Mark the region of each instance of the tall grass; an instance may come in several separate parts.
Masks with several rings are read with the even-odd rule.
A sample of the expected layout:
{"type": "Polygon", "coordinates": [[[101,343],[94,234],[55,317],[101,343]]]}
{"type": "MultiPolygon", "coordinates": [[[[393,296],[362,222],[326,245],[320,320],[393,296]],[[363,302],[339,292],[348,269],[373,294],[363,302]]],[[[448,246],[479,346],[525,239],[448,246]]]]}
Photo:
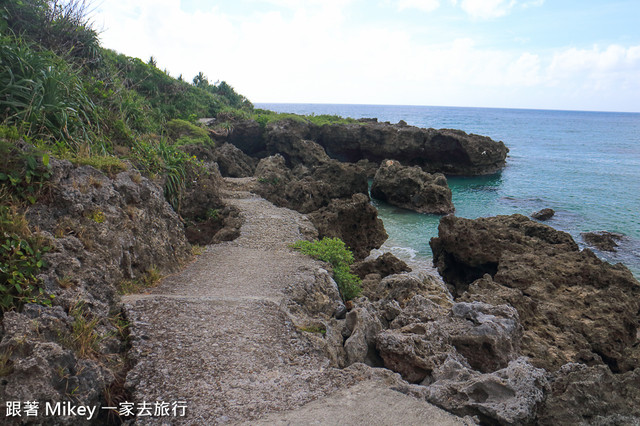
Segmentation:
{"type": "Polygon", "coordinates": [[[26,136],[67,141],[77,148],[81,141],[89,138],[91,127],[96,120],[94,105],[86,94],[80,77],[76,71],[52,52],[36,50],[33,46],[19,38],[11,36],[0,37],[0,63],[4,66],[0,67],[0,120],[5,124],[17,126],[26,136]]]}

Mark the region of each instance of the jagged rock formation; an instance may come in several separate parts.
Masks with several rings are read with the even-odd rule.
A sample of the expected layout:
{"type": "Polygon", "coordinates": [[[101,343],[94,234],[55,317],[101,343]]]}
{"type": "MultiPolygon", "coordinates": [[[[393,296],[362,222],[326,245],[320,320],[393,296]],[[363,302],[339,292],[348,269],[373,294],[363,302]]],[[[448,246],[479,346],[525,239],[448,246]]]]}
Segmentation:
{"type": "Polygon", "coordinates": [[[363,259],[368,256],[371,250],[380,247],[388,237],[381,219],[377,215],[377,210],[369,202],[368,196],[358,192],[349,199],[335,199],[326,206],[309,214],[309,218],[318,230],[319,238],[327,237],[331,238],[336,237],[341,239],[353,251],[355,259],[363,259]]]}
{"type": "Polygon", "coordinates": [[[613,252],[617,251],[618,244],[624,237],[622,234],[605,231],[597,231],[595,232],[589,232],[581,234],[583,240],[590,246],[602,251],[606,251],[613,252]]]}
{"type": "MultiPolygon", "coordinates": [[[[27,217],[31,226],[39,228],[52,248],[44,257],[47,266],[39,276],[48,292],[56,296],[52,306],[26,305],[22,312],[6,312],[2,319],[0,353],[10,356],[0,387],[0,401],[71,402],[75,405],[95,406],[105,402],[106,393],[117,380],[117,364],[123,365],[122,336],[116,325],[120,307],[115,284],[124,280],[138,278],[154,267],[165,273],[176,271],[192,255],[178,216],[165,200],[162,189],[131,168],[111,177],[89,166],[77,167],[66,161],[52,160],[51,195],[27,210],[27,217]],[[81,323],[93,323],[84,338],[96,340],[79,343],[73,329],[81,323]]],[[[77,417],[42,417],[38,419],[47,424],[76,424],[77,417]]]]}
{"type": "Polygon", "coordinates": [[[268,124],[262,132],[257,122],[245,121],[236,123],[228,141],[250,155],[261,157],[278,152],[288,151],[291,143],[300,140],[310,140],[319,143],[331,158],[354,163],[364,159],[371,161],[377,164],[386,159],[394,159],[411,166],[418,166],[430,173],[437,172],[460,175],[470,175],[489,174],[498,171],[504,166],[508,150],[502,142],[496,142],[487,137],[466,133],[459,130],[444,129],[438,130],[421,128],[400,124],[378,123],[376,119],[353,124],[335,124],[318,126],[303,120],[285,120],[268,124]]]}
{"type": "Polygon", "coordinates": [[[400,207],[422,213],[441,214],[451,213],[455,210],[452,201],[452,193],[447,183],[445,176],[439,173],[432,175],[423,171],[420,167],[404,167],[398,161],[384,160],[375,174],[371,188],[372,197],[400,207]]]}
{"type": "Polygon", "coordinates": [[[541,424],[578,423],[595,419],[597,424],[633,423],[638,421],[638,405],[640,398],[637,367],[640,360],[640,325],[637,313],[640,308],[640,285],[627,268],[620,264],[612,266],[600,260],[588,249],[580,251],[570,235],[517,215],[470,220],[448,216],[441,219],[438,237],[431,240],[435,263],[459,302],[509,305],[517,310],[523,332],[519,354],[527,356],[533,367],[545,369],[550,384],[543,404],[539,404],[537,416],[541,424]],[[587,396],[588,403],[580,402],[587,396]]]}
{"type": "Polygon", "coordinates": [[[221,146],[216,148],[212,160],[217,163],[221,174],[226,177],[249,177],[254,175],[258,160],[247,155],[235,146],[229,143],[225,143],[221,146]]]}
{"type": "Polygon", "coordinates": [[[260,185],[257,189],[257,193],[279,206],[293,209],[302,213],[308,213],[328,205],[334,198],[348,198],[357,193],[367,193],[368,186],[366,178],[361,169],[356,166],[339,162],[335,160],[329,160],[321,165],[311,168],[300,166],[292,170],[287,167],[284,158],[279,154],[261,160],[256,169],[255,175],[260,185]]]}

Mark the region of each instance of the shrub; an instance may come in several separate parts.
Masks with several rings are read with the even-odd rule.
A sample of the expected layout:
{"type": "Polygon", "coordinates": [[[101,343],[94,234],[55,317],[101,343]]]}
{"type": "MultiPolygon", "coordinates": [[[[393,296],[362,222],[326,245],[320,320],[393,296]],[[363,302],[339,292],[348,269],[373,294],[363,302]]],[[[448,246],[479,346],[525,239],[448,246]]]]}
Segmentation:
{"type": "Polygon", "coordinates": [[[198,144],[213,144],[208,132],[204,129],[193,124],[188,121],[179,119],[173,119],[166,124],[168,136],[179,145],[198,144]]]}
{"type": "Polygon", "coordinates": [[[51,176],[51,172],[48,155],[37,151],[33,149],[21,150],[12,142],[0,140],[0,187],[19,200],[28,202],[34,204],[46,185],[46,183],[51,176]]]}
{"type": "Polygon", "coordinates": [[[39,281],[36,277],[45,264],[43,258],[44,254],[50,250],[43,239],[31,233],[24,215],[20,214],[15,206],[0,205],[0,310],[5,311],[13,309],[19,309],[26,303],[35,303],[50,305],[53,296],[48,296],[40,286],[39,281]]]}
{"type": "Polygon", "coordinates": [[[147,141],[141,140],[136,142],[132,150],[133,157],[132,159],[139,169],[151,176],[156,175],[166,176],[164,188],[165,197],[178,213],[180,210],[182,201],[188,183],[194,180],[196,180],[202,170],[202,165],[200,161],[184,152],[174,145],[169,143],[165,139],[147,141]]]}
{"type": "Polygon", "coordinates": [[[350,300],[358,296],[361,292],[361,283],[359,278],[351,273],[349,267],[354,261],[353,255],[351,251],[347,249],[343,241],[338,238],[325,238],[321,240],[309,241],[298,241],[292,245],[293,248],[316,259],[324,261],[332,265],[333,269],[333,276],[340,291],[342,297],[345,301],[350,300]]]}

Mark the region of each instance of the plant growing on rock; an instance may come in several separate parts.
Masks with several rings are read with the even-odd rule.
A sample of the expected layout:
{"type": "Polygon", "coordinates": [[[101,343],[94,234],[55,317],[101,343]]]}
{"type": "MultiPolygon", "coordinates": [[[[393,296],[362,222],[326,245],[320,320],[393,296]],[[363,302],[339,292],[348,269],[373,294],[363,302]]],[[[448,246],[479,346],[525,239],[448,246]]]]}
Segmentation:
{"type": "Polygon", "coordinates": [[[292,245],[293,248],[316,259],[324,261],[330,264],[333,269],[333,277],[337,284],[341,295],[345,301],[350,300],[358,296],[362,291],[360,278],[351,273],[349,267],[353,263],[354,259],[352,252],[346,247],[344,242],[338,238],[328,238],[326,237],[320,240],[310,241],[298,241],[292,245]]]}

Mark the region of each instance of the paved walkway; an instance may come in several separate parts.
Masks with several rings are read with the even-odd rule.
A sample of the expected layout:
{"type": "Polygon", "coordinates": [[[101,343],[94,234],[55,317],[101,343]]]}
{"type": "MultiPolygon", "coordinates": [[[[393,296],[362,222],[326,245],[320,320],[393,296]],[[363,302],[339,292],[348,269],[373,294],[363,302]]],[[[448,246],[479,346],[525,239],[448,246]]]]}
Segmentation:
{"type": "Polygon", "coordinates": [[[126,378],[137,402],[186,401],[186,417],[138,418],[138,424],[219,424],[245,422],[267,424],[428,424],[461,424],[458,419],[424,402],[389,389],[389,374],[363,366],[342,370],[331,367],[328,361],[292,323],[281,307],[285,288],[313,275],[318,266],[314,261],[290,249],[288,245],[300,239],[310,225],[305,217],[291,210],[279,208],[248,192],[234,191],[226,201],[238,207],[245,219],[239,239],[211,246],[182,272],[166,278],[148,294],[131,295],[124,298],[132,328],[132,353],[138,361],[126,378]]]}

